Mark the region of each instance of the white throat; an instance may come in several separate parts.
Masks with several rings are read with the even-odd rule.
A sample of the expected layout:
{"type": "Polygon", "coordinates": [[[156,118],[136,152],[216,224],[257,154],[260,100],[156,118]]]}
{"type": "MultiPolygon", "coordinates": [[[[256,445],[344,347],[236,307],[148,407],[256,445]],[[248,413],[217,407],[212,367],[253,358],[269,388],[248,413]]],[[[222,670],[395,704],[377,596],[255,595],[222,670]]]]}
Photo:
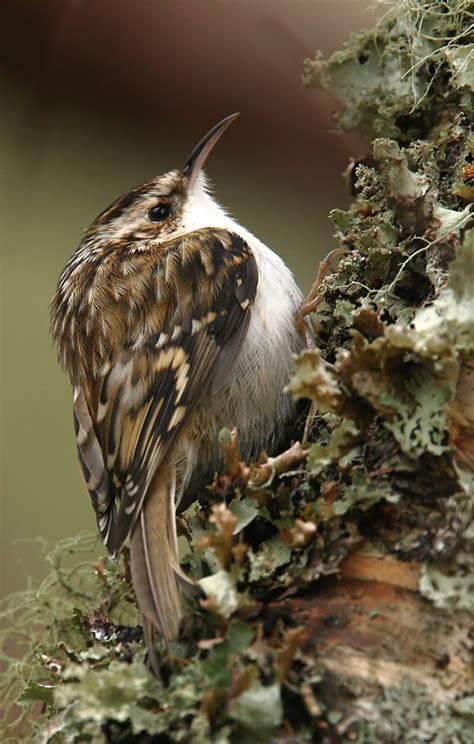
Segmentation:
{"type": "Polygon", "coordinates": [[[201,171],[196,180],[192,192],[188,197],[183,212],[180,229],[178,229],[177,234],[183,234],[195,230],[208,227],[214,227],[227,229],[237,233],[248,240],[249,238],[255,240],[254,236],[228,215],[223,207],[213,198],[209,192],[209,185],[205,174],[201,171]]]}
{"type": "Polygon", "coordinates": [[[193,230],[210,227],[222,228],[233,232],[241,236],[248,244],[255,256],[259,271],[259,282],[257,294],[257,307],[262,293],[267,294],[265,304],[268,311],[276,303],[281,302],[280,290],[284,298],[283,304],[289,312],[294,311],[301,301],[301,293],[294,280],[292,274],[280,257],[248,230],[230,217],[222,206],[210,196],[208,181],[202,170],[196,181],[192,192],[188,197],[183,213],[180,228],[174,235],[181,235],[193,230]],[[280,291],[274,292],[275,287],[279,287],[280,291]]]}

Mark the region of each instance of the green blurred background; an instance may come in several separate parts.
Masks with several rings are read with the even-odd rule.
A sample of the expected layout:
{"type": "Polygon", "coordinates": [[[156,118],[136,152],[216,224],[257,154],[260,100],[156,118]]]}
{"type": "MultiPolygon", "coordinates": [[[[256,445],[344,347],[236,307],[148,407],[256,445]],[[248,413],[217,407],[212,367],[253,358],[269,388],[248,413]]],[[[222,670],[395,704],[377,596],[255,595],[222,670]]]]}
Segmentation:
{"type": "Polygon", "coordinates": [[[340,176],[350,155],[363,153],[363,145],[335,133],[331,113],[334,103],[315,90],[305,90],[301,82],[302,61],[319,47],[326,55],[338,48],[349,33],[372,23],[364,0],[103,0],[2,0],[2,24],[0,32],[1,134],[1,547],[2,593],[25,586],[29,576],[40,576],[45,569],[29,539],[40,536],[52,541],[94,527],[94,520],[76,463],[72,428],[70,387],[50,345],[48,304],[60,272],[95,215],[119,194],[161,172],[180,166],[203,133],[222,116],[237,110],[242,114],[214,150],[207,167],[219,200],[291,266],[304,290],[308,290],[320,259],[335,245],[327,214],[330,208],[346,206],[350,197],[340,176]]]}

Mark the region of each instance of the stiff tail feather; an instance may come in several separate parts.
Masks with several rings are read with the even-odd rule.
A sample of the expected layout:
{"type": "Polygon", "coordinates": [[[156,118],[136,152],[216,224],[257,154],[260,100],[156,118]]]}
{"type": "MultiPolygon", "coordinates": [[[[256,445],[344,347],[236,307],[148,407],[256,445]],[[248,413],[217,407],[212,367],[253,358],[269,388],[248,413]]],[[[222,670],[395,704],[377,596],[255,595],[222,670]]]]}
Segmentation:
{"type": "Polygon", "coordinates": [[[130,544],[132,581],[143,618],[144,634],[149,653],[150,662],[155,674],[158,674],[158,662],[153,642],[155,629],[167,642],[177,638],[181,618],[180,595],[180,588],[195,587],[193,583],[181,570],[179,563],[175,515],[175,478],[167,467],[155,475],[131,536],[130,544]]]}

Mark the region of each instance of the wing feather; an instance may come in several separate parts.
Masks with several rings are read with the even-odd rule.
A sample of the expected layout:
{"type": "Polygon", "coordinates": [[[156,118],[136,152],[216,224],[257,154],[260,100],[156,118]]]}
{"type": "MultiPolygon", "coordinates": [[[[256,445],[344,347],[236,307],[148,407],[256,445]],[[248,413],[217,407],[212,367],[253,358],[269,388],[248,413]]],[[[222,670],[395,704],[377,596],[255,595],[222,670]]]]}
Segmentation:
{"type": "Polygon", "coordinates": [[[176,438],[207,391],[216,390],[223,385],[247,330],[258,279],[256,263],[249,247],[241,237],[223,230],[201,230],[170,242],[156,268],[159,279],[158,296],[168,300],[168,308],[163,325],[136,339],[131,333],[130,343],[109,360],[102,375],[95,381],[94,403],[87,404],[84,393],[79,388],[75,402],[75,416],[79,426],[77,439],[79,456],[95,510],[102,539],[111,553],[117,552],[130,533],[137,519],[152,479],[176,438]]]}

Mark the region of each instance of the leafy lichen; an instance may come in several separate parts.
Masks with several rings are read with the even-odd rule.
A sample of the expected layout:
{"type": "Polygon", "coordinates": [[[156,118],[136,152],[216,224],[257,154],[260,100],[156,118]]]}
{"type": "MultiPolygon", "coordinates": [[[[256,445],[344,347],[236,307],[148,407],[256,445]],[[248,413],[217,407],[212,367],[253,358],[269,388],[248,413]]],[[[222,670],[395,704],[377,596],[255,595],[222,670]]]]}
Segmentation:
{"type": "Polygon", "coordinates": [[[474,722],[474,697],[466,698],[458,703],[452,704],[434,701],[422,686],[414,684],[409,678],[405,678],[399,687],[390,686],[385,689],[381,698],[375,702],[373,711],[375,722],[361,725],[357,741],[366,744],[401,742],[408,744],[421,744],[427,742],[435,744],[444,744],[448,742],[459,744],[469,744],[472,740],[472,733],[474,722]]]}
{"type": "Polygon", "coordinates": [[[383,1],[378,4],[386,9],[375,29],[351,37],[341,50],[326,60],[319,54],[312,60],[306,61],[304,79],[307,85],[320,85],[344,104],[337,117],[340,127],[345,130],[358,129],[369,137],[390,137],[402,142],[425,137],[430,126],[446,107],[457,115],[461,112],[471,113],[472,69],[474,12],[470,0],[447,0],[433,1],[413,0],[383,1]]]}

